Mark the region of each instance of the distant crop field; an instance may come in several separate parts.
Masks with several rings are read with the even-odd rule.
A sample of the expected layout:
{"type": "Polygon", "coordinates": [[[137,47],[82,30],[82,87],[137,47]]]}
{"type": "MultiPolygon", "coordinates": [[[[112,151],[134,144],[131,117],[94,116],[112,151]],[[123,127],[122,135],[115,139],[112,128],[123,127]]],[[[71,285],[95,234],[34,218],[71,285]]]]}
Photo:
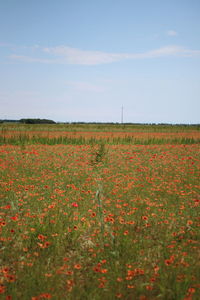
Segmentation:
{"type": "MultiPolygon", "coordinates": [[[[195,129],[163,130],[143,130],[143,135],[138,136],[138,144],[128,139],[123,135],[129,135],[126,130],[114,131],[108,130],[109,134],[115,136],[116,140],[107,139],[106,131],[98,131],[98,136],[93,135],[94,131],[75,131],[67,143],[57,140],[54,144],[49,130],[44,131],[44,126],[43,130],[3,128],[0,149],[1,196],[0,211],[1,235],[0,240],[0,291],[2,299],[24,300],[55,299],[83,300],[120,299],[130,300],[167,299],[200,300],[200,250],[199,214],[200,194],[199,184],[200,166],[199,130],[195,129]],[[27,134],[28,138],[17,139],[20,130],[27,134]],[[13,140],[9,139],[9,135],[16,131],[16,135],[12,135],[13,140]],[[45,140],[39,139],[48,132],[45,140]],[[142,139],[147,142],[139,144],[142,139]]],[[[58,139],[57,132],[51,131],[58,139]]]]}
{"type": "Polygon", "coordinates": [[[0,124],[0,144],[13,144],[17,145],[26,144],[47,144],[51,145],[60,144],[88,144],[88,145],[100,143],[113,144],[170,144],[200,144],[200,126],[198,125],[154,125],[150,125],[106,124],[60,124],[46,125],[36,124],[32,125],[22,124],[0,124]]]}

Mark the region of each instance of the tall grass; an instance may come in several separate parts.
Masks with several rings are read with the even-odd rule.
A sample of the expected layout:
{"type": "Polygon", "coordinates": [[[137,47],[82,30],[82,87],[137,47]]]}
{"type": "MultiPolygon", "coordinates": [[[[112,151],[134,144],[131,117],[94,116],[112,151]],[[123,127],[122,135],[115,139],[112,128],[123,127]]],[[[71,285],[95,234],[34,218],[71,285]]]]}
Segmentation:
{"type": "Polygon", "coordinates": [[[131,136],[115,137],[102,137],[94,138],[96,137],[87,138],[83,136],[76,137],[76,135],[73,137],[64,136],[52,137],[45,136],[35,135],[30,136],[28,133],[24,132],[15,134],[11,134],[7,135],[4,131],[0,136],[0,145],[6,144],[17,145],[39,144],[54,145],[62,144],[67,145],[86,145],[99,144],[106,143],[111,145],[128,144],[132,145],[136,144],[137,145],[142,144],[140,145],[163,144],[200,144],[200,138],[186,137],[157,138],[153,137],[141,138],[136,138],[131,136]]]}

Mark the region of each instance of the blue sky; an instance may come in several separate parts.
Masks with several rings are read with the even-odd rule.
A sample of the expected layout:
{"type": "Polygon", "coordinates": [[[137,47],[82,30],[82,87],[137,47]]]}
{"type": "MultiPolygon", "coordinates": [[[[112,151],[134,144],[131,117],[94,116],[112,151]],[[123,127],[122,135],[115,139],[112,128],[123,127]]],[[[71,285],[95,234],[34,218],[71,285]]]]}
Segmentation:
{"type": "Polygon", "coordinates": [[[70,121],[121,122],[121,107],[124,106],[124,122],[159,123],[200,123],[200,0],[192,0],[96,0],[0,0],[0,119],[41,118],[48,118],[57,121],[70,121]]]}

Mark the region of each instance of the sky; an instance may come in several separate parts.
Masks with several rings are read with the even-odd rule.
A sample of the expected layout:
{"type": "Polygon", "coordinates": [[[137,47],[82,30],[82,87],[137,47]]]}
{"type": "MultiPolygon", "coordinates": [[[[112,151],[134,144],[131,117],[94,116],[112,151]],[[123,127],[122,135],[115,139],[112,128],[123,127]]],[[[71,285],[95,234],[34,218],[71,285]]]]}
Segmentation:
{"type": "Polygon", "coordinates": [[[63,122],[121,122],[122,108],[123,106],[123,122],[142,123],[182,123],[193,124],[200,123],[200,0],[63,0],[0,0],[0,119],[45,118],[63,122]]]}

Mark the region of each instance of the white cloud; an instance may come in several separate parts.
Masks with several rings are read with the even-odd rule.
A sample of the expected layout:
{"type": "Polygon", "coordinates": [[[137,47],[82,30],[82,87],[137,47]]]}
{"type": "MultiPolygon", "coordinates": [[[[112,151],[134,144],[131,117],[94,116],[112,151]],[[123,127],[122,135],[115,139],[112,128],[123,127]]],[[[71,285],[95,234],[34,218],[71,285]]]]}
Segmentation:
{"type": "Polygon", "coordinates": [[[57,46],[59,47],[45,48],[43,50],[48,53],[57,56],[62,57],[65,63],[71,64],[92,65],[103,64],[108,63],[112,63],[112,62],[121,60],[124,55],[125,54],[119,54],[109,53],[98,51],[93,51],[83,50],[66,46],[57,46]]]}
{"type": "Polygon", "coordinates": [[[168,36],[177,36],[177,32],[174,30],[168,30],[167,33],[168,36]]]}
{"type": "Polygon", "coordinates": [[[62,46],[51,48],[45,48],[44,51],[62,57],[62,61],[66,63],[72,64],[91,65],[110,63],[128,59],[135,59],[154,58],[164,56],[191,56],[200,54],[200,50],[192,50],[182,47],[174,45],[163,47],[150,51],[142,53],[112,53],[96,51],[92,51],[82,50],[74,48],[62,46]]]}
{"type": "Polygon", "coordinates": [[[37,48],[41,58],[31,56],[27,55],[20,55],[14,54],[9,56],[10,59],[21,61],[28,63],[34,63],[59,64],[65,64],[88,65],[95,65],[106,64],[120,61],[130,59],[146,59],[162,57],[168,57],[172,56],[183,57],[191,57],[200,55],[200,50],[193,50],[185,48],[180,46],[174,45],[168,45],[170,46],[163,47],[149,51],[141,53],[113,53],[97,51],[93,51],[83,50],[66,46],[60,46],[48,48],[43,48],[39,47],[37,48]],[[46,54],[45,58],[42,57],[46,54]]]}

